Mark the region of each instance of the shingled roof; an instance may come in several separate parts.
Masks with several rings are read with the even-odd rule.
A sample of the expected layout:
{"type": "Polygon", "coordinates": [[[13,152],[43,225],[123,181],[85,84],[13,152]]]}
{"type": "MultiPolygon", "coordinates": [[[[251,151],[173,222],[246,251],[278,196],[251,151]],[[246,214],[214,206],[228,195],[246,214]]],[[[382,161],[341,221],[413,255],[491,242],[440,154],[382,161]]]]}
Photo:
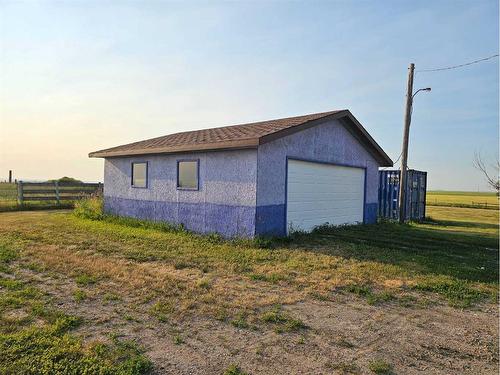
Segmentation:
{"type": "Polygon", "coordinates": [[[110,148],[90,153],[88,157],[117,157],[137,155],[174,153],[200,151],[231,149],[256,148],[260,144],[312,127],[333,119],[340,119],[352,134],[356,136],[360,142],[366,145],[382,166],[393,166],[391,160],[348,110],[336,110],[327,112],[317,113],[299,116],[251,123],[177,133],[110,148]]]}

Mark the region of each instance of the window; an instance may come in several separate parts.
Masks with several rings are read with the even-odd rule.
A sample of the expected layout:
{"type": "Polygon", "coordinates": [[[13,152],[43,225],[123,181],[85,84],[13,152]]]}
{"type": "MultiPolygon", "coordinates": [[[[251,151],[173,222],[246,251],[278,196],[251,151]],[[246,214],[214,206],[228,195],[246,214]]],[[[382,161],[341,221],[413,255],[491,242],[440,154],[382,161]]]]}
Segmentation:
{"type": "Polygon", "coordinates": [[[178,161],[177,186],[177,188],[182,189],[198,190],[198,160],[193,160],[191,161],[178,161]]]}
{"type": "Polygon", "coordinates": [[[147,186],[147,163],[145,162],[139,162],[137,163],[132,163],[132,185],[133,187],[142,188],[146,188],[147,186]]]}

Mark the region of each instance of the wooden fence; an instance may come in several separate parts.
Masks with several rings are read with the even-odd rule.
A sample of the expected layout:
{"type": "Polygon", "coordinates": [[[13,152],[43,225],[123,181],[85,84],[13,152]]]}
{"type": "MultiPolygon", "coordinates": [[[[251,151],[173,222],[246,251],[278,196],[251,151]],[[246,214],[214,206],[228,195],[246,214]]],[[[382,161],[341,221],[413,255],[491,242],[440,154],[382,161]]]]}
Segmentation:
{"type": "Polygon", "coordinates": [[[39,201],[54,202],[59,205],[64,201],[74,201],[94,195],[102,195],[103,187],[103,183],[60,183],[56,181],[54,182],[28,182],[18,181],[17,186],[17,199],[19,204],[22,205],[26,202],[35,201],[39,201]]]}

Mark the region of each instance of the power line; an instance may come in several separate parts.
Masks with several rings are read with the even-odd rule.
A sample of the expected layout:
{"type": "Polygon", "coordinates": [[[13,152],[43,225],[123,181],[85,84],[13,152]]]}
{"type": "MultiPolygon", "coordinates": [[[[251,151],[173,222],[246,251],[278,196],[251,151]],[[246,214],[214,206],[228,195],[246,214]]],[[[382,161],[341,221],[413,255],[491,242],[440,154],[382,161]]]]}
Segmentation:
{"type": "Polygon", "coordinates": [[[471,65],[491,59],[499,56],[499,54],[496,54],[491,56],[472,61],[467,63],[447,67],[430,69],[418,70],[415,72],[432,72],[448,70],[454,69],[471,65]]]}
{"type": "Polygon", "coordinates": [[[385,170],[390,168],[394,168],[397,164],[397,163],[400,159],[402,155],[402,152],[401,152],[396,160],[393,162],[393,166],[391,167],[387,167],[381,168],[381,170],[385,170]]]}

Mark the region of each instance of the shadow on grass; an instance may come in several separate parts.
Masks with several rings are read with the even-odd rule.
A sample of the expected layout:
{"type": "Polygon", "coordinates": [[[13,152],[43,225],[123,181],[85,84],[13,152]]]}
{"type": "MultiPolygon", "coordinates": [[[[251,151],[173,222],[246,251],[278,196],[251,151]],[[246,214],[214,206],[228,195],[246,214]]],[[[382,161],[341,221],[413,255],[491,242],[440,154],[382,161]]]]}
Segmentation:
{"type": "Polygon", "coordinates": [[[469,228],[492,229],[498,229],[498,224],[488,223],[475,222],[465,221],[441,220],[427,219],[421,223],[424,224],[444,226],[458,227],[469,228]]]}
{"type": "MultiPolygon", "coordinates": [[[[392,223],[339,227],[320,227],[313,234],[297,235],[288,246],[308,251],[317,251],[328,254],[364,261],[373,261],[402,266],[410,272],[416,272],[424,274],[448,275],[463,280],[497,283],[499,275],[498,269],[499,259],[498,250],[499,246],[497,236],[473,232],[448,231],[446,226],[452,224],[456,227],[474,227],[485,228],[476,224],[469,225],[465,222],[450,222],[432,221],[437,227],[432,227],[416,224],[409,224],[403,225],[392,223]]],[[[490,224],[485,224],[486,228],[490,228],[490,224]]]]}
{"type": "MultiPolygon", "coordinates": [[[[475,223],[431,220],[422,224],[410,224],[402,225],[390,222],[368,225],[360,225],[340,227],[324,226],[318,228],[311,234],[297,234],[289,238],[279,238],[236,239],[228,240],[214,234],[195,234],[187,231],[179,225],[98,214],[99,221],[119,225],[177,233],[199,243],[200,249],[211,249],[211,246],[227,242],[236,246],[239,251],[219,254],[219,258],[227,262],[238,264],[241,270],[251,269],[251,262],[264,262],[269,259],[264,251],[256,255],[245,251],[245,248],[274,248],[278,247],[318,253],[363,261],[371,261],[400,266],[403,271],[413,275],[424,274],[451,276],[464,281],[475,281],[493,283],[498,283],[498,237],[493,233],[481,233],[485,228],[490,230],[490,223],[485,226],[475,223]]],[[[208,267],[213,253],[204,254],[200,251],[191,253],[192,244],[188,244],[185,259],[177,259],[184,250],[179,244],[179,253],[159,252],[153,247],[146,251],[141,240],[141,249],[130,251],[128,256],[136,260],[171,259],[179,264],[197,264],[204,268],[208,267]]],[[[80,217],[93,218],[91,209],[86,215],[80,217]]],[[[166,245],[162,242],[160,248],[166,245]]]]}
{"type": "Polygon", "coordinates": [[[36,204],[32,204],[16,205],[18,204],[0,206],[0,213],[4,212],[27,211],[53,210],[64,209],[70,209],[74,207],[74,203],[63,203],[59,204],[44,204],[40,205],[36,204]]]}

